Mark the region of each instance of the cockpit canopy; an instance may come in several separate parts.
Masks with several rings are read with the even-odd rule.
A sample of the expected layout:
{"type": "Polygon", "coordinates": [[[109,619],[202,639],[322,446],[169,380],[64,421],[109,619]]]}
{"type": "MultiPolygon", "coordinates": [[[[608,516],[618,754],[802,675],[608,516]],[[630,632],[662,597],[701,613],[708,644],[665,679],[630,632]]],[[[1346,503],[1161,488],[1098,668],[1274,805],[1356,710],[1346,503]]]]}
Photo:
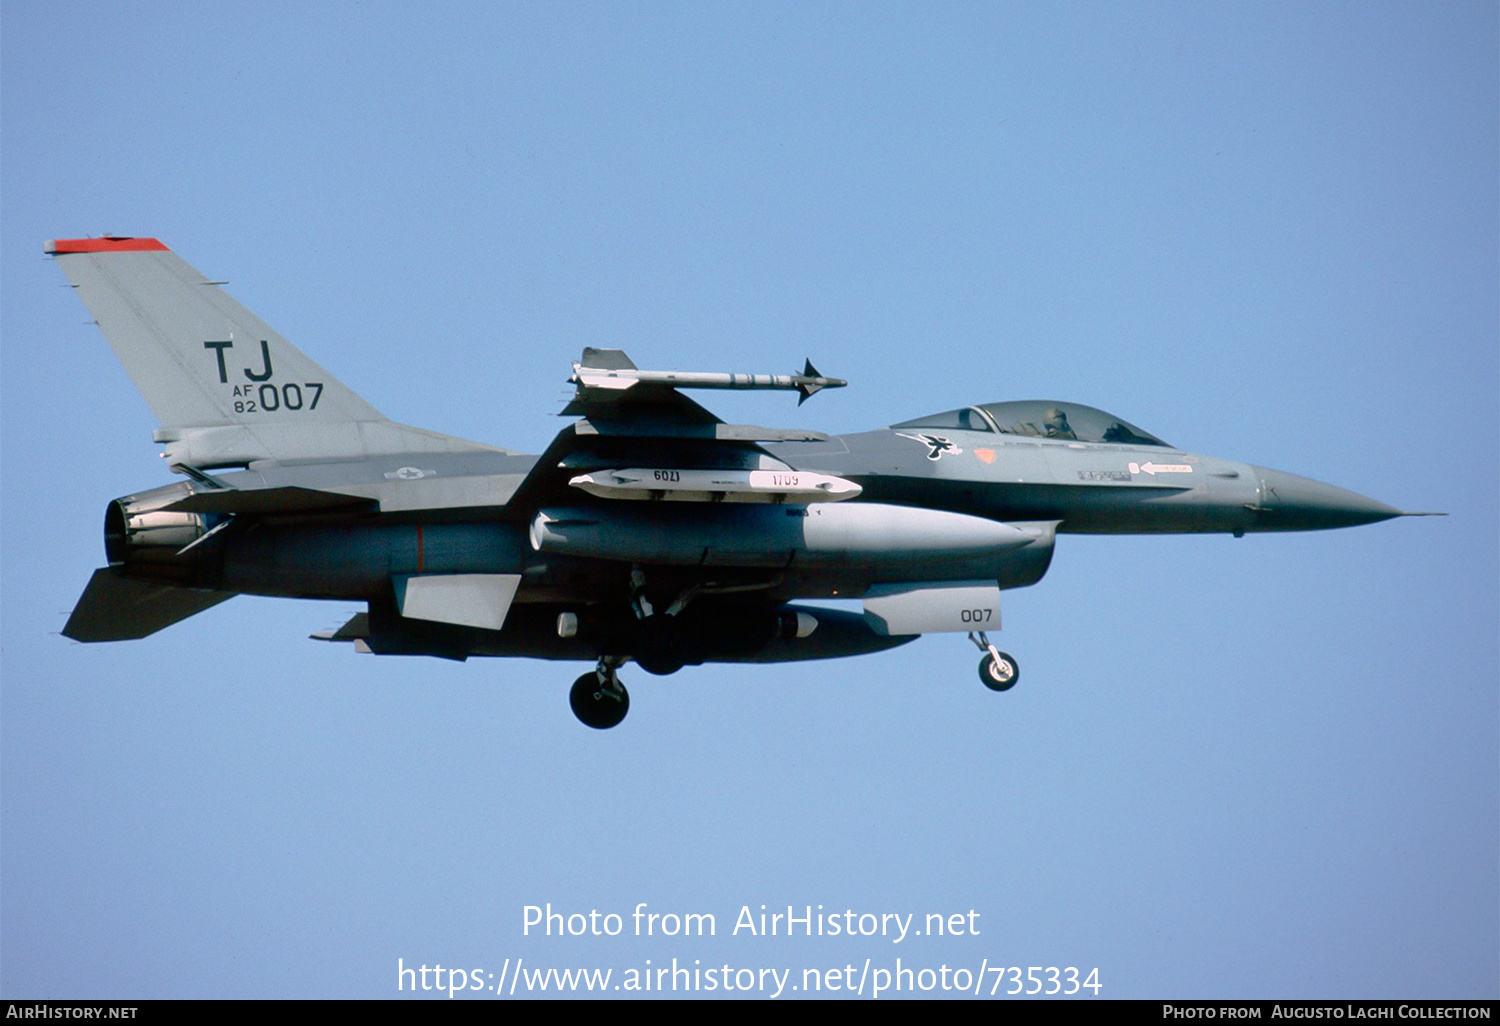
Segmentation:
{"type": "Polygon", "coordinates": [[[1162,440],[1109,413],[1082,404],[1032,400],[994,403],[948,411],[896,424],[894,428],[953,429],[1086,442],[1173,447],[1162,440]]]}

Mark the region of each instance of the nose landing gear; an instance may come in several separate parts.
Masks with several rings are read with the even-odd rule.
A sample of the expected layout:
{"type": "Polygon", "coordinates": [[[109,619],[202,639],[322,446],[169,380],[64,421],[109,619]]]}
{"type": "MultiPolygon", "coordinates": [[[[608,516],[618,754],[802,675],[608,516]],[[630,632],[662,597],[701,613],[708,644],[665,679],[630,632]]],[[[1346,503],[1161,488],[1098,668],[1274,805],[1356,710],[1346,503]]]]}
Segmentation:
{"type": "Polygon", "coordinates": [[[982,683],[992,691],[1003,692],[1015,686],[1019,678],[1019,667],[1013,656],[999,650],[988,638],[986,632],[969,632],[968,637],[984,654],[979,663],[978,674],[982,683]]]}
{"type": "Polygon", "coordinates": [[[579,677],[572,686],[569,698],[572,711],[583,724],[595,729],[609,729],[619,724],[629,711],[629,694],[619,680],[617,670],[624,660],[618,657],[600,657],[598,668],[579,677]]]}

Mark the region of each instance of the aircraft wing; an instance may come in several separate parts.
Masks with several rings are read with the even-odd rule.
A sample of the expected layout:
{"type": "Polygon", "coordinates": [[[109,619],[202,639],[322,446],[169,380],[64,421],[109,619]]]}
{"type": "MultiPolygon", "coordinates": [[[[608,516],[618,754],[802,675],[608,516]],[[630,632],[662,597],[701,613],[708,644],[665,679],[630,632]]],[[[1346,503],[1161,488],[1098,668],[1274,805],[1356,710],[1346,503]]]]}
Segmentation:
{"type": "Polygon", "coordinates": [[[578,388],[560,415],[582,417],[561,431],[538,460],[512,500],[512,506],[523,510],[550,502],[580,498],[569,483],[581,475],[610,468],[670,466],[739,471],[790,469],[759,445],[764,442],[824,441],[828,435],[815,431],[728,424],[678,390],[682,388],[746,389],[784,389],[800,391],[803,399],[824,387],[840,387],[846,382],[820,376],[809,362],[803,375],[758,375],[641,371],[622,350],[585,348],[570,379],[578,388]]]}

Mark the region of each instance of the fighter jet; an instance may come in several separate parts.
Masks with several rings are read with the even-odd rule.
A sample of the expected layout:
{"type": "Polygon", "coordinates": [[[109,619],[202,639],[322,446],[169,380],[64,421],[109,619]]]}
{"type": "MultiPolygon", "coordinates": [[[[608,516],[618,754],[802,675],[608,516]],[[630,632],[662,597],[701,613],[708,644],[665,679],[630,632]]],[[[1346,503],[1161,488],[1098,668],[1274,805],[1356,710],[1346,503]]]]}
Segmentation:
{"type": "Polygon", "coordinates": [[[366,611],[316,638],[383,655],[516,656],[595,663],[571,686],[570,705],[583,724],[603,730],[623,721],[630,701],[618,670],[630,661],[653,675],[711,662],[776,662],[876,653],[937,631],[964,634],[981,650],[980,680],[997,692],[1017,684],[1018,662],[989,639],[1000,626],[1002,591],[1036,584],[1048,570],[1059,533],[1229,533],[1327,529],[1414,515],[1332,485],[1249,464],[1188,453],[1110,413],[1061,400],[970,405],[850,436],[725,423],[683,392],[700,389],[782,389],[810,395],[847,384],[807,364],[799,375],[755,375],[641,370],[620,350],[585,348],[569,379],[577,388],[561,414],[572,419],[538,457],[393,423],[156,239],[106,236],[46,243],[160,423],[153,437],[178,481],[111,500],[103,518],[107,565],[95,571],[62,633],[82,643],[139,639],[242,593],[365,603],[366,611]],[[862,600],[862,613],[804,603],[835,598],[862,600]]]}

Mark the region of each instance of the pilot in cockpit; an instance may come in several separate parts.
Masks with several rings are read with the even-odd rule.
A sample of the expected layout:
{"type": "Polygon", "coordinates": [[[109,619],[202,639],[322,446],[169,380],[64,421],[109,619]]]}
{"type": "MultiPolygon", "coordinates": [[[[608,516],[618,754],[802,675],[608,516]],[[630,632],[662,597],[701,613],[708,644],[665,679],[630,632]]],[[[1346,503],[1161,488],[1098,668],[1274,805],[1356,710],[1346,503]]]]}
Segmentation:
{"type": "Polygon", "coordinates": [[[1070,440],[1076,440],[1077,436],[1068,423],[1066,412],[1056,407],[1046,409],[1043,419],[1043,425],[1046,437],[1070,440]]]}

